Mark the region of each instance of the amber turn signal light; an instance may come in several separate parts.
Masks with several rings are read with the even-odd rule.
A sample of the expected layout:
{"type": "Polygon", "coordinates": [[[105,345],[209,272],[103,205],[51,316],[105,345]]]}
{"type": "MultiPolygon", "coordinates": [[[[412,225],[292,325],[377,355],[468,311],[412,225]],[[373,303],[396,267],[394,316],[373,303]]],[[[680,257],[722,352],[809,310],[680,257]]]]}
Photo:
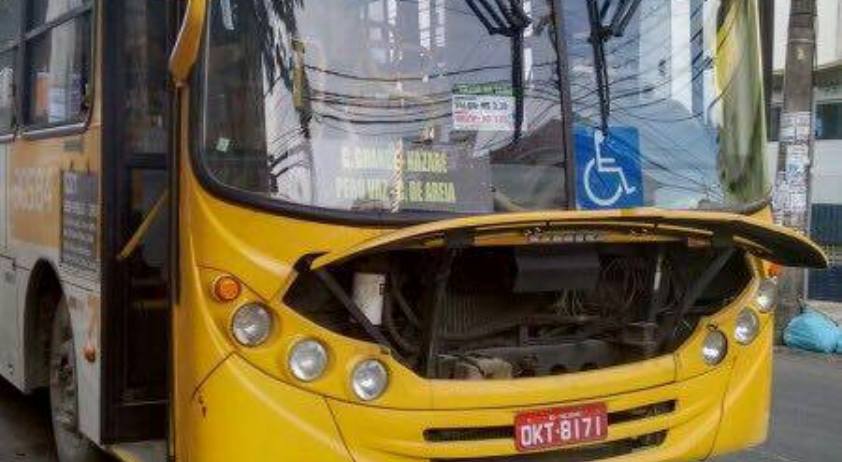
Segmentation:
{"type": "Polygon", "coordinates": [[[235,300],[240,296],[242,288],[240,282],[232,276],[228,275],[224,275],[216,278],[213,283],[212,290],[213,297],[220,302],[230,302],[235,300]]]}

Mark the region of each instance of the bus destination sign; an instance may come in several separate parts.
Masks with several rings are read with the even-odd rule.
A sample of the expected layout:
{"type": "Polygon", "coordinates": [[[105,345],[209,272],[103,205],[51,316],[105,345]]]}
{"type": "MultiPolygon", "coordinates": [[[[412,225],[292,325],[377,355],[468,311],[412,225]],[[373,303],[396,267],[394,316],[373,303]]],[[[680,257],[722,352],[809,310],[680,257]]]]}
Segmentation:
{"type": "Polygon", "coordinates": [[[343,146],[338,156],[318,167],[320,188],[317,192],[319,203],[340,204],[345,208],[358,210],[409,211],[430,211],[468,213],[486,213],[492,210],[491,182],[488,156],[472,157],[470,152],[464,145],[416,144],[404,142],[387,145],[357,145],[343,146]]]}

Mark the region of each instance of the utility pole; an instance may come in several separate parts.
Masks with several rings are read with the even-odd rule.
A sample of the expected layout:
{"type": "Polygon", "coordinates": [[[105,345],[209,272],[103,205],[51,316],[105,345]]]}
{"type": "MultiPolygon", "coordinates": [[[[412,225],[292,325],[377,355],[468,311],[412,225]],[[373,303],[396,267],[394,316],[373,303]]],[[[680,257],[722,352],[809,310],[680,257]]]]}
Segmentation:
{"type": "MultiPolygon", "coordinates": [[[[813,158],[814,136],[813,122],[814,118],[814,67],[816,52],[815,20],[816,16],[816,0],[791,0],[786,65],[783,86],[783,107],[781,119],[780,145],[778,155],[778,169],[776,173],[773,205],[776,222],[795,229],[801,233],[808,234],[811,178],[811,167],[813,158]]],[[[805,270],[787,268],[781,274],[779,284],[780,289],[779,332],[799,310],[800,302],[805,296],[805,270]]]]}

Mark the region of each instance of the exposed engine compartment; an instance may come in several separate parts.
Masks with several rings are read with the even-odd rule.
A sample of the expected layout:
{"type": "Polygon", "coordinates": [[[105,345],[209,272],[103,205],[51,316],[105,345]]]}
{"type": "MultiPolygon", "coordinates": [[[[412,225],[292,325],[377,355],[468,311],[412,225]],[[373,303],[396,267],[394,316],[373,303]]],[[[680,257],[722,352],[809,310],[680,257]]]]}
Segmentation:
{"type": "Polygon", "coordinates": [[[751,275],[745,254],[734,248],[691,247],[684,241],[663,243],[546,245],[392,250],[353,259],[326,270],[302,271],[284,299],[286,304],[317,323],[342,335],[381,343],[390,348],[396,357],[423,377],[442,379],[507,379],[553,375],[604,368],[638,361],[674,351],[693,331],[700,317],[717,311],[745,289],[751,275]]]}

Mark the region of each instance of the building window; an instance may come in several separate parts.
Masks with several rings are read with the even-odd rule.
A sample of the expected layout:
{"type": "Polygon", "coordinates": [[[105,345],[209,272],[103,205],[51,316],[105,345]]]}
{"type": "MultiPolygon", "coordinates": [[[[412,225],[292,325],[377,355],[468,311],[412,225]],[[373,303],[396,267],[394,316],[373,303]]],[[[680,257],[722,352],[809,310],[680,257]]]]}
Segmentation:
{"type": "Polygon", "coordinates": [[[781,106],[775,105],[770,108],[770,114],[768,122],[768,138],[770,142],[775,142],[779,141],[781,116],[782,110],[781,106]]]}
{"type": "Polygon", "coordinates": [[[0,134],[10,132],[14,127],[16,120],[15,77],[17,49],[20,36],[20,0],[0,0],[0,134]]]}
{"type": "Polygon", "coordinates": [[[26,39],[26,121],[27,125],[48,126],[81,121],[87,115],[91,64],[91,8],[89,0],[37,0],[30,3],[26,39]]]}
{"type": "Polygon", "coordinates": [[[835,102],[831,103],[821,103],[817,105],[816,112],[816,138],[819,140],[842,140],[842,102],[835,102]]]}
{"type": "Polygon", "coordinates": [[[837,267],[842,267],[842,245],[828,245],[824,247],[829,258],[830,266],[837,267]]]}

